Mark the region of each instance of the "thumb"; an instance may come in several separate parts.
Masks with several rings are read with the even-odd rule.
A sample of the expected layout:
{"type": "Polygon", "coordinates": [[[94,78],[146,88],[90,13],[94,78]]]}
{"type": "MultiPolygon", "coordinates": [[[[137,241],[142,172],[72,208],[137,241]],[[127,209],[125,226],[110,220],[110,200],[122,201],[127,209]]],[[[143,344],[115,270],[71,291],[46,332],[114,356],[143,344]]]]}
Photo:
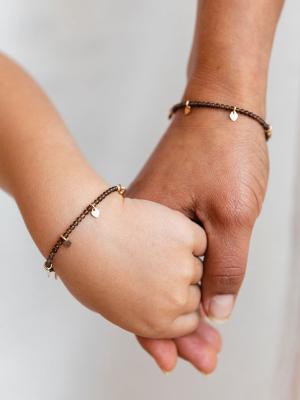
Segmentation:
{"type": "Polygon", "coordinates": [[[209,226],[205,229],[208,237],[208,246],[204,261],[204,270],[201,283],[202,289],[202,303],[204,311],[211,321],[218,323],[224,323],[230,318],[235,302],[238,293],[245,275],[250,241],[252,229],[248,226],[234,225],[236,226],[229,225],[226,227],[222,224],[216,224],[213,226],[209,226]]]}

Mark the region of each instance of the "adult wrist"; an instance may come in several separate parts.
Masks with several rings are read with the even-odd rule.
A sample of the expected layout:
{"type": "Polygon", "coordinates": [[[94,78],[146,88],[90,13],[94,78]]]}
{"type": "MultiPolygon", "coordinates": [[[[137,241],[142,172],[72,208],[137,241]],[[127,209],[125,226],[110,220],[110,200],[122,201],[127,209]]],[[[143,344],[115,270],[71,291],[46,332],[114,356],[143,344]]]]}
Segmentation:
{"type": "Polygon", "coordinates": [[[226,75],[213,73],[207,73],[200,71],[193,75],[189,79],[181,100],[184,101],[188,100],[193,101],[201,101],[228,104],[228,105],[238,107],[242,109],[247,109],[265,119],[266,113],[266,85],[257,83],[252,85],[250,83],[250,77],[247,77],[242,74],[237,77],[230,73],[226,75]]]}

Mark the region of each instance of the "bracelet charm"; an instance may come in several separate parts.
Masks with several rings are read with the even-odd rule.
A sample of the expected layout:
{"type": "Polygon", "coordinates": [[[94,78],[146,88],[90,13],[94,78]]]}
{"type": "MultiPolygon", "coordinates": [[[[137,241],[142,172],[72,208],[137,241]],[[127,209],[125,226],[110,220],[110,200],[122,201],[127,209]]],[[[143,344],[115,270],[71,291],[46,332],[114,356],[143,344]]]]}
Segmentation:
{"type": "Polygon", "coordinates": [[[71,246],[72,243],[71,242],[69,239],[70,238],[65,238],[62,234],[60,237],[64,240],[64,244],[67,248],[71,246]]]}
{"type": "Polygon", "coordinates": [[[96,218],[98,218],[100,213],[99,209],[96,208],[94,204],[88,204],[92,207],[91,214],[92,216],[96,218]]]}
{"type": "Polygon", "coordinates": [[[216,103],[191,101],[187,100],[187,101],[180,103],[174,105],[170,110],[169,115],[169,120],[178,109],[184,108],[184,115],[191,114],[192,108],[197,107],[199,108],[204,107],[211,108],[222,109],[226,111],[231,111],[229,115],[230,119],[234,122],[238,119],[239,114],[244,114],[244,115],[257,121],[263,128],[265,133],[265,137],[267,141],[271,138],[272,134],[272,126],[263,119],[254,113],[244,109],[237,108],[236,106],[232,106],[216,103]]]}
{"type": "Polygon", "coordinates": [[[106,197],[110,194],[114,192],[118,193],[125,198],[126,188],[120,185],[111,187],[104,192],[96,199],[91,203],[89,205],[80,215],[69,227],[60,237],[60,238],[54,246],[49,255],[46,261],[43,266],[47,272],[49,278],[51,272],[54,272],[55,279],[57,279],[57,274],[54,270],[52,263],[52,260],[62,244],[64,244],[68,249],[72,243],[69,238],[69,236],[79,223],[90,213],[93,217],[98,218],[100,213],[99,209],[96,208],[96,205],[102,201],[106,197]]]}
{"type": "Polygon", "coordinates": [[[230,119],[234,122],[238,119],[238,113],[236,112],[236,108],[235,106],[233,111],[231,111],[231,113],[229,115],[230,119]]]}

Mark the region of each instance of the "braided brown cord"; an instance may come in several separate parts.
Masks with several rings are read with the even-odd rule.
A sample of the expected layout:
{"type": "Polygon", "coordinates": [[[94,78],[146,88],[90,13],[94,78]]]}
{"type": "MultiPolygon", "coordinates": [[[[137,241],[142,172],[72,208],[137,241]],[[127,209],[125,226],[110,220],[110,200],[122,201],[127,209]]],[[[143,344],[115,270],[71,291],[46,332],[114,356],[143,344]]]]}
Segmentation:
{"type": "MultiPolygon", "coordinates": [[[[245,115],[255,120],[261,124],[264,130],[266,139],[267,141],[272,135],[272,126],[267,123],[262,118],[247,110],[242,109],[232,106],[217,103],[203,102],[197,102],[188,100],[188,101],[180,103],[174,105],[170,110],[169,118],[171,118],[174,113],[179,109],[184,108],[185,110],[185,115],[188,115],[193,107],[202,107],[215,108],[222,109],[226,111],[231,111],[230,115],[238,113],[245,115]]],[[[237,117],[231,120],[235,121],[237,117]]]]}
{"type": "MultiPolygon", "coordinates": [[[[80,215],[69,227],[60,237],[60,238],[54,246],[49,255],[46,262],[44,263],[44,267],[47,271],[49,277],[51,272],[55,272],[52,263],[54,257],[57,252],[63,243],[67,246],[65,247],[70,247],[71,243],[69,240],[69,236],[71,233],[86,216],[90,211],[93,216],[98,217],[99,211],[95,206],[98,204],[106,197],[110,194],[117,191],[121,196],[125,197],[126,190],[122,185],[118,185],[109,188],[105,191],[91,203],[89,205],[80,215]],[[93,212],[98,211],[98,213],[94,215],[93,212]]],[[[54,278],[57,278],[56,273],[54,278]]]]}

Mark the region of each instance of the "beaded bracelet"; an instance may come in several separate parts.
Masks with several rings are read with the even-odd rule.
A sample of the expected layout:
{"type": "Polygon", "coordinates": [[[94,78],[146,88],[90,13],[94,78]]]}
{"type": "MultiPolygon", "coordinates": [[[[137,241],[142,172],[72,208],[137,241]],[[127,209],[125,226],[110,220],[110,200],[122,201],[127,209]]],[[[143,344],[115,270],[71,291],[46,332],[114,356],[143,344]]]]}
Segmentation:
{"type": "Polygon", "coordinates": [[[48,273],[48,277],[50,277],[50,272],[54,272],[55,279],[57,279],[57,275],[53,268],[52,261],[55,255],[63,243],[68,249],[71,245],[71,241],[69,240],[69,236],[76,227],[86,216],[90,212],[93,217],[98,218],[100,211],[95,206],[110,194],[117,191],[121,195],[125,198],[126,189],[119,184],[119,185],[111,187],[105,191],[96,199],[91,203],[89,205],[80,215],[69,227],[60,237],[60,238],[54,246],[49,255],[46,262],[44,263],[44,267],[48,273]]]}
{"type": "Polygon", "coordinates": [[[238,113],[243,114],[259,122],[262,126],[265,132],[265,136],[267,141],[272,135],[272,126],[266,123],[263,119],[251,112],[247,110],[241,109],[236,107],[217,103],[203,102],[199,102],[191,101],[187,100],[186,102],[179,103],[175,105],[170,109],[169,118],[171,118],[174,113],[180,108],[184,108],[184,114],[187,115],[191,112],[192,107],[204,107],[217,108],[231,111],[229,116],[232,121],[236,121],[238,117],[238,113]]]}

